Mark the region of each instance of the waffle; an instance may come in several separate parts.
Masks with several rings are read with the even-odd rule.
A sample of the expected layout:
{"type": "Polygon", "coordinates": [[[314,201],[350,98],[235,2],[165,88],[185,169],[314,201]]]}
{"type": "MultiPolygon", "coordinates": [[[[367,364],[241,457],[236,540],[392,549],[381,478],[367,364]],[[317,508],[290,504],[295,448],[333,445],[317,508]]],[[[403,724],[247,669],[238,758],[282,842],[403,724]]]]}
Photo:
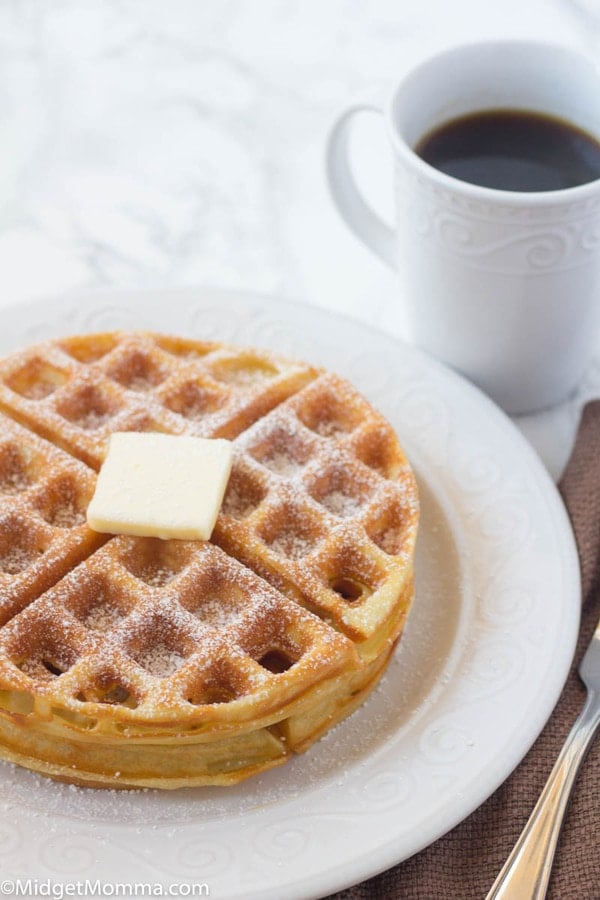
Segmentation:
{"type": "Polygon", "coordinates": [[[322,734],[360,705],[384,672],[402,629],[413,597],[413,558],[419,509],[414,478],[391,427],[349,383],[329,373],[261,351],[142,333],[111,333],[49,341],[0,361],[0,630],[0,756],[58,779],[82,785],[162,788],[235,783],[303,752],[322,734]],[[146,430],[232,439],[235,458],[227,491],[210,543],[93,534],[82,521],[111,432],[146,430]]]}
{"type": "Polygon", "coordinates": [[[0,364],[0,408],[41,435],[94,468],[100,468],[110,434],[119,431],[155,431],[212,438],[232,438],[314,377],[315,369],[270,354],[212,343],[143,334],[111,333],[71,338],[39,345],[8,358],[0,364]]]}
{"type": "Polygon", "coordinates": [[[96,475],[84,465],[0,414],[0,627],[99,546],[106,538],[89,530],[85,522],[85,512],[94,490],[96,475]]]}

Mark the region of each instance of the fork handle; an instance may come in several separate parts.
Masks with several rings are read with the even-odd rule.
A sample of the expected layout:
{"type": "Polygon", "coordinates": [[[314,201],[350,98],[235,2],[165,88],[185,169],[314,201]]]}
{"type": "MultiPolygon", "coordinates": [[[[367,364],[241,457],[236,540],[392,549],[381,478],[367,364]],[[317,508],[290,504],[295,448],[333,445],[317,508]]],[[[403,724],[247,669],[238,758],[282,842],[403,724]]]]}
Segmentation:
{"type": "Polygon", "coordinates": [[[546,895],[554,856],[563,819],[578,772],[600,722],[600,707],[597,696],[591,691],[578,718],[572,727],[536,805],[516,844],[499,874],[485,900],[542,900],[546,895]]]}

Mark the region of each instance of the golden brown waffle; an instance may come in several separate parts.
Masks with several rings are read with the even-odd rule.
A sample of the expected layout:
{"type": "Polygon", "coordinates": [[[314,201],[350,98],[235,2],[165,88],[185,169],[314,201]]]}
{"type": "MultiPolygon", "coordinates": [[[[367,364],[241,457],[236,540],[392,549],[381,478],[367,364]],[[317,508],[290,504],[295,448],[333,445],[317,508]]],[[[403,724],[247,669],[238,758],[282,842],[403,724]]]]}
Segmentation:
{"type": "Polygon", "coordinates": [[[231,783],[286,760],[292,752],[300,752],[363,701],[385,669],[411,603],[418,506],[414,479],[390,425],[344,380],[263,352],[138,333],[83,336],[42,344],[0,362],[0,407],[28,428],[8,422],[2,433],[9,449],[4,468],[0,443],[0,478],[9,497],[0,496],[0,517],[24,523],[10,533],[27,535],[28,562],[22,582],[0,583],[0,756],[58,778],[81,784],[166,787],[231,783]],[[234,467],[211,543],[116,537],[95,536],[78,522],[93,489],[95,474],[68,454],[99,467],[110,432],[140,429],[228,437],[234,440],[234,467]]]}
{"type": "Polygon", "coordinates": [[[205,437],[233,437],[307,382],[316,372],[311,367],[255,350],[244,350],[224,345],[141,333],[110,333],[52,341],[13,355],[0,363],[0,408],[97,470],[103,460],[109,435],[117,431],[158,431],[176,434],[185,433],[205,437]]]}
{"type": "Polygon", "coordinates": [[[372,661],[401,630],[412,592],[412,561],[418,506],[413,476],[389,424],[346,381],[326,373],[276,408],[234,441],[235,459],[229,486],[213,539],[280,589],[352,639],[365,660],[372,661]]]}
{"type": "Polygon", "coordinates": [[[0,414],[0,626],[27,605],[103,542],[105,537],[94,533],[86,526],[85,513],[95,487],[95,474],[85,466],[55,447],[0,414]]]}
{"type": "MultiPolygon", "coordinates": [[[[350,643],[210,543],[116,537],[5,626],[0,637],[0,677],[5,690],[10,688],[18,708],[24,697],[34,698],[30,715],[40,718],[36,730],[16,742],[17,752],[34,749],[41,764],[65,765],[72,756],[71,739],[76,731],[85,737],[86,774],[99,778],[115,775],[104,763],[106,748],[141,743],[180,745],[188,767],[189,745],[210,742],[209,761],[201,752],[193,768],[181,769],[179,778],[200,784],[213,770],[227,782],[230,774],[244,772],[251,749],[260,747],[275,761],[282,761],[290,750],[270,726],[305,709],[312,696],[324,694],[329,684],[356,664],[350,643]],[[229,759],[229,747],[248,748],[238,759],[229,759]],[[46,759],[39,747],[47,741],[46,759]],[[97,769],[90,773],[91,753],[97,769]],[[225,753],[226,772],[219,772],[225,753]]],[[[139,746],[127,770],[126,754],[117,769],[125,784],[134,772],[138,784],[174,773],[176,750],[162,764],[160,758],[143,764],[139,746]]],[[[9,729],[2,735],[8,750],[12,749],[9,729]]]]}

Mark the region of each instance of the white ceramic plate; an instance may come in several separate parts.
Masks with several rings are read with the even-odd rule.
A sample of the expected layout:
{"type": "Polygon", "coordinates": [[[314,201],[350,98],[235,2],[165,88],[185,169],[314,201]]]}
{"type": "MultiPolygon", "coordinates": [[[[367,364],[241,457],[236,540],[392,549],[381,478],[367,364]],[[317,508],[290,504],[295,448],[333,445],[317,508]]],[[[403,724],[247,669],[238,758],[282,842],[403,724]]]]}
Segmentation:
{"type": "Polygon", "coordinates": [[[269,347],[325,365],[352,379],[394,424],[418,473],[423,509],[417,561],[417,597],[407,630],[385,678],[366,705],[303,756],[240,787],[169,792],[103,792],[64,787],[10,766],[0,766],[0,873],[66,882],[89,878],[109,882],[206,883],[212,897],[295,898],[323,896],[395,864],[435,840],[472,811],[507,777],[537,736],[557,700],[571,660],[579,619],[579,576],[572,534],[557,492],[537,458],[504,415],[469,384],[416,351],[359,324],[315,309],[254,295],[193,291],[112,293],[65,297],[1,312],[0,353],[53,334],[140,327],[269,347]]]}

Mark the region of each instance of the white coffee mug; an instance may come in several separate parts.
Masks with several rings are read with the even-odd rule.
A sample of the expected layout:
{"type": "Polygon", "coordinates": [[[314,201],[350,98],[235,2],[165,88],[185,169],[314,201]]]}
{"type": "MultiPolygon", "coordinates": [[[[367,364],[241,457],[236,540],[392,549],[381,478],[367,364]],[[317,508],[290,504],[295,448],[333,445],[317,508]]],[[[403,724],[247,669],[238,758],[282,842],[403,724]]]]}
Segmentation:
{"type": "Polygon", "coordinates": [[[359,192],[348,161],[351,120],[358,111],[382,111],[371,104],[359,103],[342,114],[333,129],[328,146],[328,174],[333,197],[342,216],[362,241],[399,273],[401,284],[400,302],[406,303],[415,342],[474,381],[510,413],[532,412],[559,403],[575,388],[600,343],[600,179],[568,189],[525,193],[481,187],[446,175],[418,157],[413,148],[432,128],[471,112],[504,108],[536,111],[565,119],[600,139],[600,75],[590,60],[564,47],[537,42],[507,40],[468,45],[446,51],[421,64],[398,85],[385,112],[394,159],[396,226],[393,230],[371,210],[359,192]]]}

